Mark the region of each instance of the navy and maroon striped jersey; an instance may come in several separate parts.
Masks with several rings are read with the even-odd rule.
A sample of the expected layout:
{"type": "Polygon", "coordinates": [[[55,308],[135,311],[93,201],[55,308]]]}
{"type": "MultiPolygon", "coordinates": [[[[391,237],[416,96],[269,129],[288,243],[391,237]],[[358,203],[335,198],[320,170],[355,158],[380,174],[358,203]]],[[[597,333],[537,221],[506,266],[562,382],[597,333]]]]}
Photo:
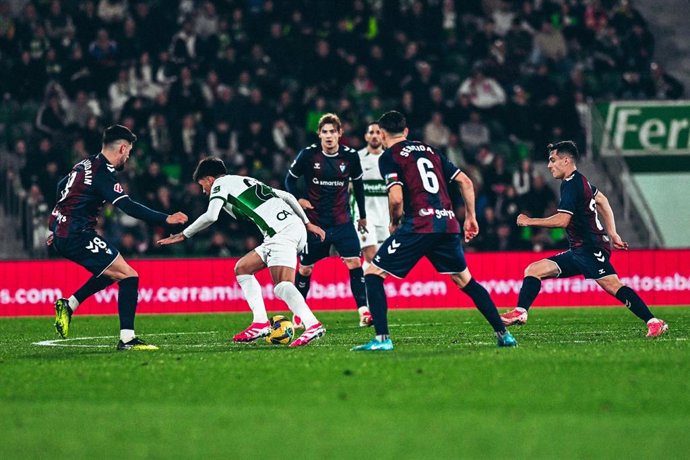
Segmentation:
{"type": "Polygon", "coordinates": [[[331,227],[352,222],[349,200],[348,187],[350,180],[362,179],[362,168],[357,151],[341,144],[337,153],[327,154],[322,151],[320,144],[314,144],[300,151],[288,170],[288,174],[295,178],[304,177],[307,189],[305,198],[311,203],[314,209],[305,210],[310,221],[323,228],[331,227]]]}
{"type": "Polygon", "coordinates": [[[76,164],[65,178],[61,180],[58,189],[58,200],[51,214],[49,227],[57,237],[63,238],[74,232],[94,229],[97,223],[97,219],[100,211],[106,201],[114,204],[119,200],[127,196],[115,175],[115,168],[99,153],[76,164]]]}
{"type": "Polygon", "coordinates": [[[576,170],[571,176],[563,180],[560,189],[560,202],[558,206],[558,211],[567,213],[572,216],[566,230],[571,249],[583,247],[603,249],[610,254],[609,239],[604,228],[597,215],[595,197],[598,192],[597,188],[589,183],[586,177],[576,170]]]}
{"type": "Polygon", "coordinates": [[[404,216],[399,230],[417,233],[460,233],[460,225],[455,215],[447,184],[452,181],[460,172],[458,168],[431,147],[421,142],[405,140],[384,151],[379,161],[379,169],[386,182],[387,189],[395,185],[401,185],[403,189],[403,198],[404,216]]]}

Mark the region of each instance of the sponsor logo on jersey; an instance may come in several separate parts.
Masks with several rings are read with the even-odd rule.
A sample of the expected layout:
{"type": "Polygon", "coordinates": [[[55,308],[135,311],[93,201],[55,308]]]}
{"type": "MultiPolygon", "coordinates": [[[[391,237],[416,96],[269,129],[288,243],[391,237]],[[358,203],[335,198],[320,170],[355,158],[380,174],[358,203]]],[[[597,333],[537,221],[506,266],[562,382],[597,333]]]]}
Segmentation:
{"type": "Polygon", "coordinates": [[[118,183],[116,183],[113,188],[116,193],[122,193],[123,191],[123,190],[122,186],[118,183]]]}
{"type": "Polygon", "coordinates": [[[51,214],[55,219],[57,223],[62,223],[66,222],[67,218],[67,217],[62,214],[61,212],[56,209],[54,209],[51,214]]]}
{"type": "Polygon", "coordinates": [[[345,185],[345,182],[341,180],[320,180],[317,178],[313,178],[312,181],[313,184],[321,186],[334,186],[341,187],[345,185]]]}
{"type": "Polygon", "coordinates": [[[455,218],[455,213],[451,210],[442,209],[428,208],[423,208],[419,210],[419,215],[423,217],[434,216],[438,219],[447,218],[455,218]]]}
{"type": "Polygon", "coordinates": [[[365,195],[374,196],[382,196],[387,195],[387,191],[386,184],[382,181],[373,181],[375,180],[367,181],[363,181],[365,195]]]}

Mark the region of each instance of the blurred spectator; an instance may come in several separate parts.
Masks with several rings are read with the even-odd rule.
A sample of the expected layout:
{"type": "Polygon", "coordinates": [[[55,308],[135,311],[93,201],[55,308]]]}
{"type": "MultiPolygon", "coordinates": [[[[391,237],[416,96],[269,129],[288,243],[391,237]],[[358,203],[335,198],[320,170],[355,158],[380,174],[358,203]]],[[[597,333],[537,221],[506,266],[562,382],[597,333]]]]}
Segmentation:
{"type": "Polygon", "coordinates": [[[423,138],[424,142],[445,151],[445,150],[449,143],[451,131],[444,123],[443,116],[441,112],[433,112],[431,119],[424,127],[424,136],[423,138]]]}
{"type": "Polygon", "coordinates": [[[472,111],[468,121],[461,123],[459,133],[461,142],[464,149],[474,152],[482,145],[487,144],[491,141],[489,128],[482,120],[480,113],[476,111],[472,111]]]}

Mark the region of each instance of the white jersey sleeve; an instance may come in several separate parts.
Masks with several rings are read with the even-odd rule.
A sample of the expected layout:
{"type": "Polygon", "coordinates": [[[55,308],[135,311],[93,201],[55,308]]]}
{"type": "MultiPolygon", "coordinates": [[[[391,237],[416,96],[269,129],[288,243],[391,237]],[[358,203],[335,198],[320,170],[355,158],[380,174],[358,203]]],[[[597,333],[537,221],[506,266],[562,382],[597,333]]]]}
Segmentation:
{"type": "MultiPolygon", "coordinates": [[[[378,162],[380,154],[370,154],[365,147],[358,152],[363,172],[363,181],[365,196],[365,204],[368,225],[383,226],[387,227],[390,219],[389,214],[387,192],[384,180],[379,171],[378,162]]],[[[355,221],[359,218],[356,206],[352,206],[355,221]]],[[[350,199],[354,200],[353,195],[350,199]]]]}

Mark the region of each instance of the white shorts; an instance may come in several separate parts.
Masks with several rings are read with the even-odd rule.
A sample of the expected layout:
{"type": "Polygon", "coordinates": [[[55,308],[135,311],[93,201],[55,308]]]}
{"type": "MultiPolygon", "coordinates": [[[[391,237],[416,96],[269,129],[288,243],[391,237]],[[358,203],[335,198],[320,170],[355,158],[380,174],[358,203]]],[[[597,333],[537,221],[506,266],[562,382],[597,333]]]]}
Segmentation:
{"type": "Polygon", "coordinates": [[[258,254],[263,262],[269,267],[276,266],[284,266],[294,268],[297,266],[297,255],[303,251],[307,241],[307,234],[305,226],[302,222],[295,220],[296,223],[288,226],[280,230],[275,236],[266,238],[262,244],[254,249],[258,254]]]}
{"type": "MultiPolygon", "coordinates": [[[[367,233],[362,233],[358,232],[360,243],[360,247],[363,248],[370,246],[378,246],[386,240],[390,236],[389,231],[387,226],[367,224],[367,233]]],[[[355,225],[356,228],[356,222],[355,225]]]]}

